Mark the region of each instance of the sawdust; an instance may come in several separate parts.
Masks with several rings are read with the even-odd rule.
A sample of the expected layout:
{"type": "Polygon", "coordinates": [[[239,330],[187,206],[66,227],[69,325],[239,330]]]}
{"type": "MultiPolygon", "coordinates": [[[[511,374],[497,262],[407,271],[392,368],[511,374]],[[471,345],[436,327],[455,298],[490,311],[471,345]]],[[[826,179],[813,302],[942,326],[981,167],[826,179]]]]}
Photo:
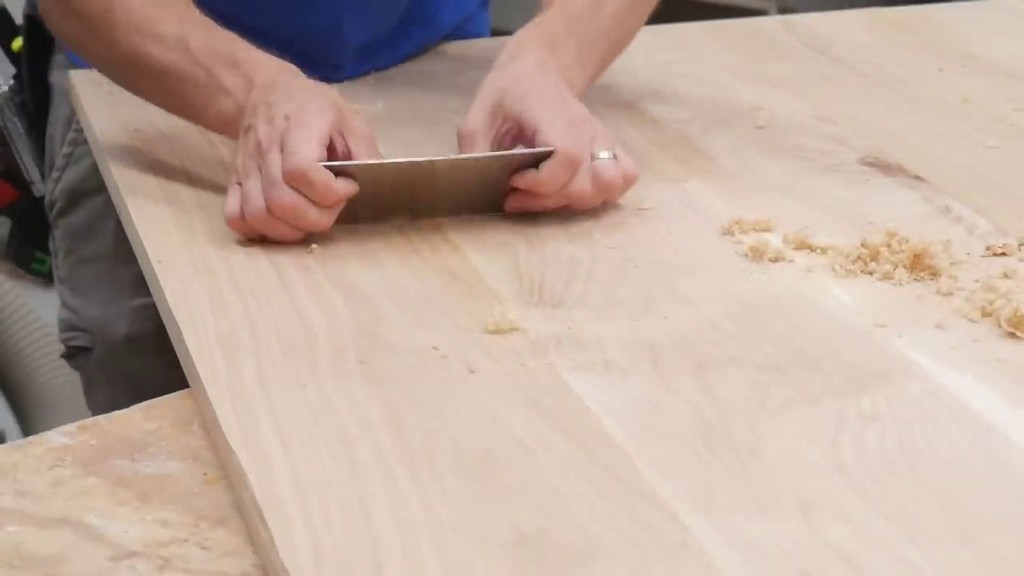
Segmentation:
{"type": "Polygon", "coordinates": [[[954,275],[944,275],[938,279],[935,290],[938,295],[945,297],[952,296],[961,289],[957,281],[957,277],[954,275]]]}
{"type": "MultiPolygon", "coordinates": [[[[783,245],[793,251],[810,253],[827,258],[833,272],[839,277],[852,277],[865,276],[899,285],[915,282],[937,282],[937,292],[943,295],[950,295],[956,291],[958,278],[953,269],[956,263],[949,241],[938,242],[913,239],[891,228],[865,238],[853,245],[827,244],[813,240],[805,231],[788,232],[783,235],[783,245]]],[[[763,238],[748,245],[746,255],[752,261],[763,262],[792,261],[784,251],[774,248],[763,238]]],[[[741,234],[745,230],[755,229],[751,222],[771,222],[766,220],[734,220],[722,228],[725,235],[741,234]]]]}
{"type": "Polygon", "coordinates": [[[1020,251],[1020,244],[1013,242],[1007,242],[999,244],[994,244],[986,245],[985,248],[984,257],[1004,257],[1017,255],[1020,251]]]}
{"type": "Polygon", "coordinates": [[[488,334],[493,335],[499,335],[508,334],[520,330],[520,325],[512,308],[506,305],[501,305],[496,308],[486,322],[483,330],[488,334]]]}
{"type": "Polygon", "coordinates": [[[745,234],[774,232],[776,226],[773,221],[766,219],[751,219],[735,218],[721,228],[722,235],[734,237],[745,234]]]}
{"type": "MultiPolygon", "coordinates": [[[[789,251],[806,253],[824,258],[832,272],[839,277],[865,277],[899,286],[915,283],[932,283],[938,296],[949,297],[962,292],[966,293],[960,308],[962,315],[973,322],[992,321],[1003,333],[1024,339],[1024,273],[1008,265],[997,273],[973,280],[973,286],[969,289],[960,282],[957,266],[965,262],[954,257],[951,241],[930,241],[914,239],[891,228],[867,237],[853,245],[827,244],[815,240],[805,231],[786,232],[782,238],[782,247],[775,246],[762,236],[747,242],[744,257],[759,263],[794,262],[789,251]]],[[[734,219],[722,227],[723,235],[736,237],[774,231],[776,227],[772,221],[764,219],[734,219]]],[[[1024,262],[1024,235],[1014,241],[988,245],[981,257],[1018,256],[1024,262]]],[[[935,329],[945,329],[945,323],[936,322],[935,329]]]]}
{"type": "Polygon", "coordinates": [[[1005,333],[1024,339],[1024,286],[1015,270],[1009,273],[1005,270],[998,275],[984,278],[977,287],[968,294],[965,305],[960,312],[971,322],[981,322],[986,319],[994,321],[1005,333]]]}
{"type": "Polygon", "coordinates": [[[772,246],[768,241],[762,238],[755,241],[747,245],[745,252],[746,257],[752,261],[760,263],[772,263],[791,262],[792,260],[787,252],[784,248],[776,246],[772,246]]]}
{"type": "Polygon", "coordinates": [[[737,218],[730,221],[721,227],[721,232],[723,236],[733,237],[736,244],[747,244],[742,254],[752,261],[760,263],[769,263],[792,262],[791,258],[784,247],[775,246],[762,236],[746,242],[741,238],[749,235],[770,233],[775,231],[776,225],[773,221],[766,219],[749,219],[737,218]]]}
{"type": "Polygon", "coordinates": [[[900,285],[916,282],[937,282],[943,279],[943,291],[948,291],[949,282],[956,282],[956,277],[952,270],[954,263],[950,242],[930,242],[912,239],[892,229],[888,229],[882,233],[862,240],[858,245],[836,247],[828,252],[833,271],[842,277],[866,276],[900,285]]]}
{"type": "Polygon", "coordinates": [[[834,247],[813,241],[807,233],[803,231],[797,231],[784,234],[783,239],[784,244],[793,250],[811,252],[820,255],[826,255],[834,247]]]}

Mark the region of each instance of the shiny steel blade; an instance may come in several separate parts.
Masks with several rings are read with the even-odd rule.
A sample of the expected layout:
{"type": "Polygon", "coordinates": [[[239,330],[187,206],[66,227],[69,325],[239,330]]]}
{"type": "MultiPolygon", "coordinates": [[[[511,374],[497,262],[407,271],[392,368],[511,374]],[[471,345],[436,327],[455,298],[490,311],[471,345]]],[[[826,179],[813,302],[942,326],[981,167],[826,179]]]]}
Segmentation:
{"type": "Polygon", "coordinates": [[[416,219],[481,214],[502,213],[504,200],[509,190],[509,179],[517,172],[538,166],[553,154],[553,148],[521,148],[516,150],[436,157],[388,159],[368,161],[342,161],[321,163],[333,173],[354,179],[360,186],[360,192],[349,201],[341,213],[338,223],[365,223],[401,218],[416,219]]]}

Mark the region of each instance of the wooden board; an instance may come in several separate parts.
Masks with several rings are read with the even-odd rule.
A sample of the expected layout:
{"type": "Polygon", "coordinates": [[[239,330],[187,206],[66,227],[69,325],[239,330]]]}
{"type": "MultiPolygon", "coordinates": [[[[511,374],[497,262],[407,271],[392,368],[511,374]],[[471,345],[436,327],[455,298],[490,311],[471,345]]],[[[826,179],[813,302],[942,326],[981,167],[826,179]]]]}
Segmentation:
{"type": "MultiPolygon", "coordinates": [[[[941,296],[931,282],[902,285],[834,275],[828,259],[801,252],[779,265],[751,262],[719,228],[733,216],[771,217],[783,232],[805,228],[822,240],[856,245],[865,234],[888,225],[914,238],[947,239],[962,260],[958,286],[1022,263],[1012,258],[979,258],[986,245],[1024,233],[1023,167],[1024,7],[1014,2],[982,2],[659,27],[647,30],[590,97],[591,103],[641,162],[643,180],[619,209],[573,218],[482,218],[337,230],[307,247],[239,247],[221,221],[221,194],[230,156],[229,144],[150,108],[90,72],[73,75],[79,110],[231,477],[257,544],[272,574],[757,574],[828,573],[1017,574],[1024,568],[1024,499],[1024,344],[989,321],[970,323],[956,311],[969,292],[941,296]],[[503,336],[486,333],[489,317],[504,306],[514,309],[521,330],[503,336]]],[[[446,46],[419,61],[343,87],[370,114],[388,156],[442,155],[455,150],[454,129],[499,43],[489,41],[446,46]]]]}
{"type": "Polygon", "coordinates": [[[126,576],[132,574],[152,576],[259,576],[262,572],[218,460],[203,430],[189,390],[126,410],[76,423],[0,447],[0,574],[7,576],[126,576]]]}

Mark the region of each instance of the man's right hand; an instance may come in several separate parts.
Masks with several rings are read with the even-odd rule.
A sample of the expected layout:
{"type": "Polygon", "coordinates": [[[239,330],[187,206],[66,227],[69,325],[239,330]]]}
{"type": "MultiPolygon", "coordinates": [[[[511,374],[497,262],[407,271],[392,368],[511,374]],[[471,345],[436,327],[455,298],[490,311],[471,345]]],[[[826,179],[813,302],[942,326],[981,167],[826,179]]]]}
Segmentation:
{"type": "Polygon", "coordinates": [[[358,189],[353,181],[338,179],[318,164],[324,160],[369,159],[381,156],[371,129],[331,86],[311,80],[297,67],[263,51],[211,20],[190,0],[162,0],[156,3],[133,0],[38,0],[39,9],[53,34],[107,77],[138,96],[182,118],[237,141],[239,148],[224,210],[228,225],[245,238],[294,243],[332,226],[346,202],[358,189]]]}
{"type": "Polygon", "coordinates": [[[225,219],[230,228],[246,239],[282,242],[299,242],[311,234],[325,231],[332,227],[348,199],[359,191],[354,180],[337,177],[318,163],[330,160],[359,160],[380,158],[380,153],[374,134],[369,126],[335,89],[297,73],[284,78],[278,77],[253,91],[246,104],[239,128],[234,175],[229,184],[225,206],[225,219]]]}

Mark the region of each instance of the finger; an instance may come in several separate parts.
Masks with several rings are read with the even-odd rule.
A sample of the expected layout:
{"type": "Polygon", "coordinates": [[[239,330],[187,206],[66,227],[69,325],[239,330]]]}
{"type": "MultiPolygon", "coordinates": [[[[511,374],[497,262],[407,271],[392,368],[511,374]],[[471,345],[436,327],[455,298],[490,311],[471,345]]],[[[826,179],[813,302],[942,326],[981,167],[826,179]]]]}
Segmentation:
{"type": "Polygon", "coordinates": [[[510,181],[511,187],[531,192],[535,194],[548,195],[557,193],[567,185],[579,171],[589,153],[581,151],[580,147],[566,146],[560,147],[556,146],[553,154],[537,168],[531,168],[515,174],[510,181]]]}
{"type": "Polygon", "coordinates": [[[547,212],[557,210],[567,206],[567,199],[564,195],[552,194],[539,194],[523,190],[514,190],[506,199],[504,205],[505,211],[511,213],[542,212],[547,212]]]}
{"type": "Polygon", "coordinates": [[[242,162],[240,193],[243,219],[257,233],[271,240],[282,242],[297,242],[305,237],[305,232],[281,221],[270,213],[266,204],[262,187],[262,176],[257,162],[252,159],[250,154],[246,154],[242,162]]]}
{"type": "Polygon", "coordinates": [[[327,158],[327,146],[311,136],[300,124],[285,132],[281,163],[281,171],[284,183],[289,187],[297,191],[319,207],[334,208],[345,202],[357,193],[358,187],[352,179],[335,177],[328,169],[319,164],[327,158]]]}
{"type": "Polygon", "coordinates": [[[339,115],[339,127],[350,156],[352,160],[373,160],[383,158],[375,133],[369,124],[357,113],[345,110],[339,115]]]}
{"type": "Polygon", "coordinates": [[[626,152],[622,150],[618,151],[620,171],[623,182],[618,194],[612,197],[612,201],[618,201],[636,184],[639,178],[639,170],[634,159],[626,152]]]}
{"type": "Polygon", "coordinates": [[[241,184],[236,180],[229,185],[227,192],[224,208],[225,220],[229,228],[241,237],[252,240],[260,236],[245,220],[242,210],[241,199],[241,184]]]}
{"type": "Polygon", "coordinates": [[[593,185],[593,192],[592,197],[595,201],[591,208],[606,202],[615,201],[623,195],[627,186],[623,171],[622,156],[615,160],[595,160],[591,165],[591,169],[593,185]]]}
{"type": "Polygon", "coordinates": [[[580,211],[589,210],[603,203],[604,199],[600,190],[596,188],[596,183],[593,164],[588,164],[583,167],[566,187],[563,194],[566,198],[566,205],[575,210],[580,211]]]}
{"type": "Polygon", "coordinates": [[[262,191],[268,212],[278,220],[302,231],[319,233],[331,229],[337,216],[335,209],[318,206],[309,198],[288,186],[284,181],[282,173],[282,154],[279,150],[269,149],[261,158],[260,167],[262,191]]]}
{"type": "Polygon", "coordinates": [[[492,146],[490,140],[487,135],[486,124],[474,116],[468,116],[463,123],[457,130],[457,139],[458,149],[461,154],[473,154],[482,153],[490,151],[492,146]]]}

